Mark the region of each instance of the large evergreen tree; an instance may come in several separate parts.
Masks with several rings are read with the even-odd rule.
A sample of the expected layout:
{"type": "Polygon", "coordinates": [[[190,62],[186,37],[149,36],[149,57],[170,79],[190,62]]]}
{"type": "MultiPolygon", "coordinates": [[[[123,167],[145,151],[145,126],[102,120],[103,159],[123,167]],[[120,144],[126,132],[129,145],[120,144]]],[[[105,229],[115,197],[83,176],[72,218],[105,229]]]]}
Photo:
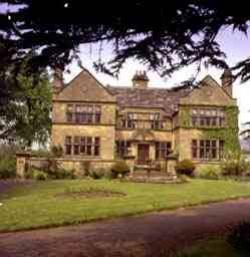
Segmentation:
{"type": "MultiPolygon", "coordinates": [[[[5,0],[1,2],[9,5],[9,13],[3,11],[0,15],[0,40],[5,42],[10,47],[16,48],[18,54],[13,55],[12,62],[19,62],[23,55],[32,50],[34,55],[30,60],[30,68],[34,70],[48,66],[63,66],[75,58],[80,44],[98,43],[109,44],[113,46],[114,56],[112,60],[100,60],[96,63],[96,67],[113,74],[117,74],[125,61],[131,57],[136,58],[153,69],[158,71],[163,75],[169,74],[186,65],[203,62],[208,65],[226,68],[225,56],[217,40],[218,33],[223,29],[230,26],[236,31],[246,33],[249,26],[250,14],[247,1],[236,2],[223,0],[198,0],[152,1],[139,0],[129,1],[89,1],[67,0],[40,1],[34,0],[5,0]]],[[[246,59],[235,66],[236,72],[244,81],[250,79],[250,58],[246,52],[246,59]]]]}

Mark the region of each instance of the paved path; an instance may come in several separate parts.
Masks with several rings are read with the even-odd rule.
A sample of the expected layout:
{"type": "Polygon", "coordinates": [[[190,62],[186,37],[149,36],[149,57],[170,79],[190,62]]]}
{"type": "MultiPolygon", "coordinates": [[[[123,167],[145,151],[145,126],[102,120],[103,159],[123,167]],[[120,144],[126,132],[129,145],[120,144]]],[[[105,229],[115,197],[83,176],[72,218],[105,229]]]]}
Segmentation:
{"type": "Polygon", "coordinates": [[[135,217],[122,218],[106,221],[96,222],[82,225],[32,231],[0,234],[0,257],[36,257],[40,256],[53,257],[63,257],[132,256],[159,256],[160,250],[171,250],[180,249],[188,245],[194,241],[206,236],[224,233],[228,227],[242,220],[250,220],[250,199],[240,199],[218,203],[187,209],[180,209],[173,211],[166,211],[158,213],[153,213],[135,217]]]}

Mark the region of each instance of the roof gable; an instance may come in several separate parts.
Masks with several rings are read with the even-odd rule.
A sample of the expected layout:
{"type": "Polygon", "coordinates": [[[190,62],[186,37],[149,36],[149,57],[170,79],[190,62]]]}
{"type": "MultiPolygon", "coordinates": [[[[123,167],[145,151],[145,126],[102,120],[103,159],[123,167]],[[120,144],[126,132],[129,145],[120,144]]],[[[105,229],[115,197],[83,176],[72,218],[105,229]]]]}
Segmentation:
{"type": "Polygon", "coordinates": [[[181,99],[180,102],[181,104],[200,105],[214,105],[219,106],[232,105],[236,105],[236,100],[234,99],[228,94],[223,89],[212,77],[208,75],[198,84],[198,86],[193,89],[189,94],[189,95],[181,99]]]}
{"type": "Polygon", "coordinates": [[[83,69],[76,77],[63,88],[61,92],[57,95],[56,100],[67,101],[75,101],[96,102],[114,102],[116,101],[115,97],[111,95],[108,91],[90,72],[85,69],[83,69]]]}

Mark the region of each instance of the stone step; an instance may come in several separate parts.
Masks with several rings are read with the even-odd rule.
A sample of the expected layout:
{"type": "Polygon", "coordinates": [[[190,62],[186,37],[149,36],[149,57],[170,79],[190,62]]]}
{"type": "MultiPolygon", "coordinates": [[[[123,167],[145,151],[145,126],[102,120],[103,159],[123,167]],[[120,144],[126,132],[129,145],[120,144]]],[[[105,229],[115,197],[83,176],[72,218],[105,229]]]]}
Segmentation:
{"type": "Polygon", "coordinates": [[[134,171],[132,175],[134,177],[168,177],[171,175],[165,172],[153,171],[152,171],[148,173],[147,171],[141,170],[139,171],[134,171]]]}
{"type": "Polygon", "coordinates": [[[149,183],[174,183],[176,182],[176,178],[172,176],[167,176],[169,177],[148,177],[150,178],[144,177],[130,177],[127,179],[131,182],[149,183]]]}

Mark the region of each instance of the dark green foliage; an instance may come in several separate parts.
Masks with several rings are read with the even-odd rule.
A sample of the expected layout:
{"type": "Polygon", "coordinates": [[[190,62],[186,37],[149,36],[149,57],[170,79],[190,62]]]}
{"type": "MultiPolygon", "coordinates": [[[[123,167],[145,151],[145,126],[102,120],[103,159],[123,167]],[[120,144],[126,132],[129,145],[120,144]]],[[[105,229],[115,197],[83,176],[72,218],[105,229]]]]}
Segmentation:
{"type": "Polygon", "coordinates": [[[199,169],[197,176],[200,178],[207,179],[214,179],[216,180],[221,178],[221,171],[219,167],[212,165],[207,165],[199,169]]]}
{"type": "Polygon", "coordinates": [[[30,151],[31,156],[34,157],[48,157],[46,158],[52,157],[52,155],[51,151],[39,149],[40,150],[34,150],[30,151]]]}
{"type": "Polygon", "coordinates": [[[105,172],[104,169],[98,168],[100,169],[91,169],[90,173],[89,171],[89,176],[94,179],[100,179],[104,177],[105,176],[105,172]]]}
{"type": "Polygon", "coordinates": [[[52,158],[49,158],[45,164],[42,168],[43,171],[47,174],[49,178],[54,179],[74,179],[76,178],[74,170],[67,170],[60,167],[59,163],[56,159],[52,158]]]}
{"type": "MultiPolygon", "coordinates": [[[[110,60],[103,61],[99,53],[95,67],[104,72],[116,75],[128,58],[134,58],[148,65],[151,69],[156,70],[163,75],[168,75],[186,65],[203,63],[207,66],[226,67],[225,60],[226,56],[221,47],[217,36],[226,26],[234,29],[232,33],[236,31],[247,34],[250,18],[248,11],[248,2],[244,1],[239,5],[229,1],[198,1],[188,0],[162,1],[158,3],[140,0],[123,2],[122,7],[119,1],[106,1],[98,2],[98,11],[95,2],[88,2],[87,7],[85,2],[68,0],[65,7],[65,1],[54,0],[49,2],[49,6],[43,1],[34,1],[23,0],[17,1],[5,0],[5,4],[10,4],[10,12],[0,13],[0,30],[4,33],[0,33],[0,41],[15,49],[7,55],[12,55],[12,62],[18,63],[27,52],[32,53],[32,57],[29,61],[30,70],[36,70],[42,67],[59,65],[64,66],[72,60],[78,58],[79,45],[100,43],[99,48],[101,53],[104,43],[112,49],[113,55],[110,60]],[[87,8],[88,12],[82,15],[82,10],[87,8]]],[[[246,55],[246,59],[236,65],[237,72],[243,80],[249,79],[250,68],[250,59],[246,55]]]]}
{"type": "Polygon", "coordinates": [[[115,164],[113,164],[111,168],[112,176],[115,178],[120,177],[118,176],[124,177],[130,172],[130,168],[129,167],[126,163],[125,161],[121,160],[117,161],[116,160],[115,164]]]}
{"type": "Polygon", "coordinates": [[[52,146],[51,151],[53,156],[56,157],[62,157],[63,153],[63,148],[60,146],[54,146],[56,145],[52,146]]]}
{"type": "Polygon", "coordinates": [[[192,176],[194,175],[195,166],[193,162],[192,161],[188,159],[185,159],[177,163],[175,169],[176,169],[176,173],[179,175],[183,175],[192,176]]]}
{"type": "Polygon", "coordinates": [[[249,256],[250,250],[250,223],[244,221],[234,227],[233,228],[228,236],[227,240],[229,243],[236,251],[236,252],[240,254],[238,256],[242,257],[246,257],[249,256]]]}
{"type": "MultiPolygon", "coordinates": [[[[51,111],[52,91],[50,86],[48,74],[46,71],[28,74],[27,67],[27,60],[24,59],[20,65],[17,73],[15,73],[15,69],[11,63],[7,63],[1,71],[1,64],[0,67],[0,126],[0,138],[6,139],[10,138],[14,138],[16,142],[24,148],[30,148],[34,142],[45,146],[50,133],[51,123],[50,113],[51,111]]],[[[0,43],[0,60],[1,58],[1,45],[0,43]]]]}
{"type": "Polygon", "coordinates": [[[240,147],[238,135],[239,130],[238,127],[238,113],[239,111],[237,106],[228,106],[230,107],[225,107],[226,121],[227,124],[225,128],[211,128],[203,130],[203,137],[206,139],[212,139],[217,138],[221,140],[224,140],[225,144],[224,149],[225,154],[236,154],[236,155],[240,153],[240,147]]]}
{"type": "Polygon", "coordinates": [[[39,181],[43,181],[48,179],[48,176],[45,172],[37,170],[34,170],[33,173],[33,177],[34,179],[39,181]]]}
{"type": "Polygon", "coordinates": [[[5,146],[7,147],[1,147],[0,152],[0,179],[4,179],[13,178],[16,176],[16,166],[15,149],[10,147],[5,146]]]}
{"type": "MultiPolygon", "coordinates": [[[[224,107],[226,117],[226,124],[227,124],[225,128],[210,128],[212,127],[206,128],[200,128],[202,131],[202,137],[205,139],[219,139],[225,141],[224,150],[226,154],[232,152],[236,154],[240,152],[240,147],[238,135],[238,113],[239,111],[237,106],[227,106],[229,107],[224,107]]],[[[183,128],[189,129],[193,129],[191,121],[191,112],[192,106],[180,106],[180,112],[179,110],[180,120],[180,127],[183,128]]]]}
{"type": "Polygon", "coordinates": [[[249,162],[247,162],[245,158],[240,154],[242,153],[228,153],[225,157],[221,162],[221,166],[222,174],[225,176],[240,176],[248,173],[250,166],[249,162]]]}

